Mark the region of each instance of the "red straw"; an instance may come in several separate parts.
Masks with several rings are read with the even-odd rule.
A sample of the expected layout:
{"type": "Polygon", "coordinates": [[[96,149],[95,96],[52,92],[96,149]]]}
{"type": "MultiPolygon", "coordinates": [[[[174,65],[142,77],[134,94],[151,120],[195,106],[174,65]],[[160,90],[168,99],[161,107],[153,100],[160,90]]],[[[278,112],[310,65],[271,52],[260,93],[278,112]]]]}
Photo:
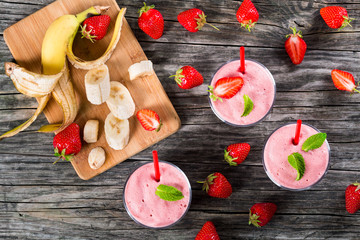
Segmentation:
{"type": "Polygon", "coordinates": [[[293,140],[293,144],[296,145],[298,145],[300,136],[300,132],[301,128],[302,120],[298,119],[300,120],[297,120],[297,124],[296,128],[295,137],[293,140]]]}
{"type": "Polygon", "coordinates": [[[155,173],[155,179],[158,183],[160,180],[160,172],[159,167],[158,154],[156,150],[155,150],[152,152],[153,156],[154,167],[155,173]]]}
{"type": "Polygon", "coordinates": [[[243,46],[241,46],[240,49],[240,69],[241,73],[245,74],[245,50],[243,46]]]}

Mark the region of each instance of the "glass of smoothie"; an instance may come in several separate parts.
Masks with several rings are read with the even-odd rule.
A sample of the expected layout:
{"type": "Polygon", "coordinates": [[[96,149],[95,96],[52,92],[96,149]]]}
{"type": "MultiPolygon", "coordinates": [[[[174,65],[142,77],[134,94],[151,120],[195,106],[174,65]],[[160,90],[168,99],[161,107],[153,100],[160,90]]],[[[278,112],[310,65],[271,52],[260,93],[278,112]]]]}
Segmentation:
{"type": "Polygon", "coordinates": [[[264,119],[270,111],[275,100],[276,88],[275,80],[269,70],[263,65],[255,60],[247,59],[245,61],[245,73],[243,74],[240,70],[240,59],[236,59],[228,62],[219,67],[213,76],[210,85],[214,87],[217,81],[226,77],[242,77],[244,81],[244,84],[240,90],[235,96],[229,99],[225,99],[214,101],[210,98],[210,93],[208,94],[211,108],[217,117],[224,122],[230,125],[240,127],[245,127],[253,125],[264,119]],[[243,98],[244,94],[249,96],[253,103],[253,108],[249,115],[242,117],[244,110],[244,100],[243,98]]]}
{"type": "Polygon", "coordinates": [[[303,143],[311,136],[320,132],[318,129],[310,125],[302,123],[301,128],[299,142],[296,146],[293,141],[297,123],[289,123],[278,128],[270,135],[266,141],[263,151],[263,164],[265,171],[268,176],[275,184],[284,189],[295,191],[307,190],[319,182],[326,174],[330,165],[330,147],[326,139],[319,148],[306,152],[302,150],[303,143]],[[292,167],[288,161],[288,156],[295,152],[300,153],[303,157],[305,164],[305,170],[304,174],[300,180],[296,180],[297,176],[297,171],[292,167]]]}
{"type": "Polygon", "coordinates": [[[160,181],[155,181],[154,170],[154,164],[151,162],[143,164],[132,172],[126,181],[123,194],[123,200],[124,206],[128,214],[136,223],[149,228],[166,228],[174,225],[180,221],[186,214],[190,206],[192,197],[192,192],[190,183],[184,172],[174,164],[164,161],[159,161],[160,177],[160,181]],[[166,201],[158,197],[155,193],[157,188],[161,184],[174,187],[181,191],[184,197],[180,200],[176,201],[166,201]]]}

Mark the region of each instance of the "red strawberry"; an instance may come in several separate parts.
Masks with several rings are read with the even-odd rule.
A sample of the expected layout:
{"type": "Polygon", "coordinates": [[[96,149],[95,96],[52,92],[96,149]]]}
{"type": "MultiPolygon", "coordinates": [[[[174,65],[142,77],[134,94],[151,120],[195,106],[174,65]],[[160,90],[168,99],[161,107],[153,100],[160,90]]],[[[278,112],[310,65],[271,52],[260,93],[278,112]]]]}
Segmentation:
{"type": "Polygon", "coordinates": [[[203,226],[202,228],[197,235],[195,239],[196,240],[220,240],[220,238],[217,233],[214,225],[211,221],[207,221],[203,226]]]}
{"type": "Polygon", "coordinates": [[[345,192],[346,210],[351,214],[355,213],[356,212],[360,209],[360,184],[356,182],[347,187],[345,192]]]}
{"type": "Polygon", "coordinates": [[[154,39],[158,39],[162,36],[164,27],[164,21],[162,15],[159,11],[154,9],[155,5],[147,6],[144,1],[144,6],[138,11],[139,15],[138,22],[139,28],[145,32],[147,34],[154,39]]]}
{"type": "Polygon", "coordinates": [[[179,87],[183,89],[190,89],[197,86],[201,85],[203,82],[203,78],[201,74],[194,68],[190,66],[184,66],[176,71],[176,74],[169,77],[175,77],[175,80],[179,87]]]}
{"type": "Polygon", "coordinates": [[[224,151],[224,158],[230,165],[231,166],[236,166],[244,161],[248,155],[250,151],[250,145],[247,143],[236,143],[228,146],[224,151]]]}
{"type": "Polygon", "coordinates": [[[83,23],[81,27],[82,38],[83,37],[84,37],[92,41],[96,40],[100,40],[106,35],[107,31],[109,25],[111,20],[109,16],[107,15],[100,15],[98,16],[94,16],[86,19],[83,23]]]}
{"type": "Polygon", "coordinates": [[[71,161],[72,157],[78,153],[80,152],[82,144],[81,145],[80,132],[80,127],[76,123],[72,123],[66,128],[62,131],[55,135],[53,139],[53,143],[55,155],[59,157],[59,159],[53,163],[56,163],[58,160],[63,159],[67,161],[71,161]]]}
{"type": "Polygon", "coordinates": [[[154,129],[157,133],[160,130],[162,125],[159,115],[154,111],[146,109],[142,109],[137,112],[136,116],[143,128],[148,131],[154,131],[154,129]]]}
{"type": "Polygon", "coordinates": [[[337,69],[333,69],[335,70],[332,70],[331,74],[333,82],[336,88],[340,90],[346,90],[344,91],[354,92],[354,91],[358,92],[360,91],[356,89],[355,81],[353,76],[351,73],[343,71],[337,69]]]}
{"type": "Polygon", "coordinates": [[[220,198],[228,198],[232,193],[232,189],[231,185],[225,177],[225,176],[220,173],[216,172],[214,173],[209,175],[205,180],[206,181],[198,181],[198,183],[203,183],[203,185],[202,190],[206,191],[208,195],[213,197],[220,198]]]}
{"type": "Polygon", "coordinates": [[[257,22],[259,18],[259,15],[257,10],[251,0],[244,0],[238,9],[236,14],[237,20],[241,23],[241,27],[244,27],[250,31],[248,32],[250,32],[257,22]]]}
{"type": "Polygon", "coordinates": [[[202,10],[195,8],[184,11],[178,14],[177,18],[180,24],[186,29],[191,32],[196,32],[202,29],[202,27],[206,24],[210,25],[211,26],[217,30],[219,30],[218,28],[206,22],[206,16],[202,10]]]}
{"type": "Polygon", "coordinates": [[[265,225],[270,221],[277,209],[277,206],[273,203],[256,203],[251,207],[249,215],[249,225],[253,224],[253,225],[257,227],[261,227],[265,225]]]}
{"type": "Polygon", "coordinates": [[[244,83],[244,82],[243,78],[239,77],[225,77],[220,79],[216,82],[215,87],[211,86],[209,86],[209,88],[210,89],[207,91],[211,93],[210,98],[214,101],[218,100],[222,101],[222,98],[229,99],[233,97],[242,87],[244,83]]]}
{"type": "Polygon", "coordinates": [[[331,6],[323,8],[319,11],[322,17],[326,23],[330,28],[341,29],[349,25],[351,27],[350,22],[355,19],[349,17],[346,9],[342,7],[338,6],[331,6]]]}
{"type": "Polygon", "coordinates": [[[285,43],[285,47],[286,51],[294,64],[299,64],[303,61],[307,47],[307,46],[305,42],[302,38],[301,31],[297,32],[295,27],[293,28],[289,28],[293,30],[293,34],[286,35],[287,39],[285,43]]]}

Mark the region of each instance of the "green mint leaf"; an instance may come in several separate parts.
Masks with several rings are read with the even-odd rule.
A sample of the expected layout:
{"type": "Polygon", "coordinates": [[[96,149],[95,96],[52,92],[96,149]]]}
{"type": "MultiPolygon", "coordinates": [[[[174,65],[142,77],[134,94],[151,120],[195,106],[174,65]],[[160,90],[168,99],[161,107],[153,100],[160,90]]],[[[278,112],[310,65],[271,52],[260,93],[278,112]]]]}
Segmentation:
{"type": "Polygon", "coordinates": [[[180,200],[184,197],[181,191],[172,186],[169,186],[161,184],[157,187],[155,194],[165,201],[176,201],[180,200]]]}
{"type": "Polygon", "coordinates": [[[288,161],[292,167],[296,169],[297,173],[297,176],[296,181],[298,181],[303,177],[305,170],[305,164],[303,156],[300,153],[296,152],[288,156],[288,161]]]}
{"type": "Polygon", "coordinates": [[[325,133],[318,133],[316,134],[311,136],[303,143],[302,148],[303,151],[308,152],[309,150],[313,150],[321,147],[325,140],[327,136],[327,134],[325,133]]]}
{"type": "Polygon", "coordinates": [[[249,96],[248,95],[244,95],[243,97],[244,101],[244,110],[242,115],[240,116],[243,117],[244,117],[250,114],[250,113],[253,109],[253,103],[249,96]]]}

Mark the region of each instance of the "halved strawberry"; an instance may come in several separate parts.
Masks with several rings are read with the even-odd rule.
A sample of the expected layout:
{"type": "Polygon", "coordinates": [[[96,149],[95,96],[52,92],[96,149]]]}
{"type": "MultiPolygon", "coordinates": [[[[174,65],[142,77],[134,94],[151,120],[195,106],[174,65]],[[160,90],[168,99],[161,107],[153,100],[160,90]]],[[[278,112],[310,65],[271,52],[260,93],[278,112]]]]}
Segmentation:
{"type": "Polygon", "coordinates": [[[289,28],[293,30],[293,34],[286,35],[287,39],[285,43],[285,47],[286,51],[294,64],[299,64],[303,61],[307,47],[307,46],[305,42],[302,38],[301,31],[297,32],[295,27],[293,28],[289,28]]]}
{"type": "Polygon", "coordinates": [[[360,93],[359,90],[356,89],[357,85],[355,85],[355,81],[353,76],[351,73],[343,71],[337,69],[333,69],[331,73],[332,79],[334,84],[337,89],[346,91],[353,92],[355,91],[360,93]]]}
{"type": "Polygon", "coordinates": [[[137,112],[136,116],[143,128],[148,131],[154,131],[154,129],[157,133],[160,130],[162,125],[159,115],[154,111],[146,109],[142,109],[137,112]]]}
{"type": "Polygon", "coordinates": [[[220,79],[216,82],[215,87],[211,86],[209,86],[209,88],[208,92],[210,92],[211,93],[210,98],[214,101],[218,100],[222,101],[222,98],[229,99],[233,97],[240,90],[244,84],[244,82],[243,78],[239,77],[225,77],[220,79]]]}

